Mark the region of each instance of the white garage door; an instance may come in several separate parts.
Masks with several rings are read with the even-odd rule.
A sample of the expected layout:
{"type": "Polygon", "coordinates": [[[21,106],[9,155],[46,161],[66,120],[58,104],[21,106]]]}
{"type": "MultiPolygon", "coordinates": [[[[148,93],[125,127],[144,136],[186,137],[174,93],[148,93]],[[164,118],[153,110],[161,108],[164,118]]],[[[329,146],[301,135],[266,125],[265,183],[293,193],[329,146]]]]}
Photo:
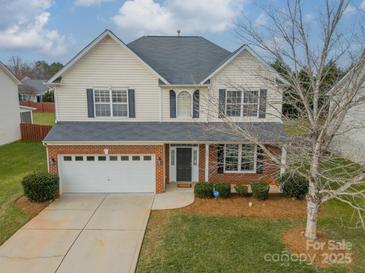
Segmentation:
{"type": "Polygon", "coordinates": [[[155,159],[154,155],[62,155],[60,161],[60,177],[62,192],[91,193],[104,193],[137,192],[154,192],[155,188],[155,159]]]}

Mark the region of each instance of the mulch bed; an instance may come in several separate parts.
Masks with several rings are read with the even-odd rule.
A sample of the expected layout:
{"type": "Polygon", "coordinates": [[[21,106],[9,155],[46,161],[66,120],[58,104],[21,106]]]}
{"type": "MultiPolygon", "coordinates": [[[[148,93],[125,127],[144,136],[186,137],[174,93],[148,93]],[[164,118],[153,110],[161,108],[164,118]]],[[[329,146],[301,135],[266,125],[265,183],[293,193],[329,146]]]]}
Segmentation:
{"type": "Polygon", "coordinates": [[[306,204],[304,200],[297,200],[285,197],[280,194],[270,194],[268,199],[264,201],[260,201],[250,197],[241,197],[237,195],[233,195],[227,199],[200,199],[196,198],[192,204],[179,210],[183,212],[193,213],[214,216],[231,216],[254,217],[260,217],[276,219],[289,218],[303,218],[306,214],[306,204]]]}
{"type": "Polygon", "coordinates": [[[30,202],[24,195],[17,200],[15,204],[17,208],[21,209],[26,215],[32,217],[36,215],[40,212],[51,203],[49,202],[44,202],[40,203],[30,202]]]}
{"type": "Polygon", "coordinates": [[[283,242],[287,245],[292,254],[300,255],[298,254],[305,254],[307,258],[307,262],[313,260],[313,264],[319,267],[324,268],[328,268],[336,264],[343,264],[347,266],[351,265],[353,258],[353,254],[351,250],[347,250],[342,246],[338,245],[340,241],[335,241],[326,235],[322,233],[317,233],[318,237],[316,241],[309,241],[305,238],[303,228],[294,228],[287,231],[283,236],[283,242]],[[349,260],[345,257],[350,257],[350,262],[346,260],[349,260]],[[338,248],[333,248],[335,244],[338,248]]]}

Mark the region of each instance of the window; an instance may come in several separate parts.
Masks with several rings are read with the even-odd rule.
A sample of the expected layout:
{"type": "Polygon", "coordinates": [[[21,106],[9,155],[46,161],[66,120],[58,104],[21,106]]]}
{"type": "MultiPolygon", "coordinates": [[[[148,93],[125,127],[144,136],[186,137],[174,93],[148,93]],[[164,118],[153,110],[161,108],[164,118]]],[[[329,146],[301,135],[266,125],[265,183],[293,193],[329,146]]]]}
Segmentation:
{"type": "Polygon", "coordinates": [[[106,161],[106,156],[98,156],[98,161],[106,161]]]}
{"type": "Polygon", "coordinates": [[[180,118],[187,118],[192,116],[192,101],[190,93],[187,92],[187,91],[183,91],[179,93],[177,97],[177,117],[180,118]]]}
{"type": "Polygon", "coordinates": [[[253,91],[227,91],[226,96],[226,115],[230,117],[257,117],[259,112],[258,113],[259,101],[259,93],[257,89],[253,91]]]}
{"type": "Polygon", "coordinates": [[[227,91],[226,108],[226,112],[227,116],[233,117],[237,117],[241,116],[241,95],[242,95],[241,91],[227,91]]]}
{"type": "Polygon", "coordinates": [[[132,160],[135,161],[139,161],[140,160],[140,156],[132,156],[132,160]]]}
{"type": "Polygon", "coordinates": [[[118,156],[109,156],[109,160],[112,161],[117,161],[118,160],[118,156]]]}
{"type": "Polygon", "coordinates": [[[197,150],[196,149],[192,149],[193,155],[193,165],[196,166],[197,164],[197,157],[198,159],[197,154],[197,150]]]}
{"type": "Polygon", "coordinates": [[[109,90],[96,90],[94,91],[95,97],[95,106],[96,116],[110,116],[110,97],[109,90]]]}
{"type": "Polygon", "coordinates": [[[120,90],[116,89],[111,90],[105,89],[94,89],[95,103],[95,113],[97,117],[111,117],[109,116],[118,117],[128,117],[128,96],[126,90],[120,90]]]}
{"type": "Polygon", "coordinates": [[[151,159],[151,156],[145,156],[143,157],[144,161],[151,161],[152,157],[151,159]]]}
{"type": "Polygon", "coordinates": [[[121,156],[121,161],[129,161],[129,156],[121,156]]]}
{"type": "Polygon", "coordinates": [[[175,151],[177,150],[173,149],[171,151],[171,166],[174,166],[175,164],[175,151]]]}
{"type": "Polygon", "coordinates": [[[83,156],[75,156],[75,161],[83,161],[83,156]]]}
{"type": "Polygon", "coordinates": [[[225,172],[254,172],[256,167],[256,145],[250,144],[244,144],[240,145],[236,144],[226,144],[225,147],[225,151],[224,168],[225,172]]]}
{"type": "Polygon", "coordinates": [[[94,161],[95,159],[95,157],[93,156],[87,156],[86,159],[88,161],[94,161]]]}
{"type": "Polygon", "coordinates": [[[65,156],[63,157],[64,161],[72,161],[72,157],[70,156],[65,156]]]}
{"type": "Polygon", "coordinates": [[[259,99],[258,91],[246,91],[244,92],[243,105],[243,116],[246,117],[257,117],[258,113],[258,97],[259,99]]]}

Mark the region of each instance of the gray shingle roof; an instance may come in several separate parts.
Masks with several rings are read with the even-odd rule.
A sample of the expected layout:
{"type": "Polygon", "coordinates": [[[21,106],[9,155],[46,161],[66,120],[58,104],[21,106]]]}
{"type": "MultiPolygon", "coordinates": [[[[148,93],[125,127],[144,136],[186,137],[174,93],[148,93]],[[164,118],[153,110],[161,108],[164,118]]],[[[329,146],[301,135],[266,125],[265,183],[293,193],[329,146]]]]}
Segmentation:
{"type": "Polygon", "coordinates": [[[133,51],[158,73],[172,84],[197,84],[201,82],[225,60],[229,57],[232,53],[224,49],[200,36],[144,36],[126,45],[133,51]]]}
{"type": "Polygon", "coordinates": [[[44,80],[32,79],[26,78],[21,81],[22,84],[18,87],[19,92],[24,93],[29,93],[37,95],[41,95],[47,91],[48,91],[48,85],[45,84],[46,81],[44,80]]]}
{"type": "MultiPolygon", "coordinates": [[[[152,141],[175,142],[241,142],[245,141],[241,134],[229,127],[227,123],[218,122],[204,123],[178,122],[58,122],[49,133],[44,140],[45,142],[54,141],[59,141],[63,142],[72,141],[152,141]]],[[[269,143],[276,143],[285,142],[287,138],[285,130],[282,123],[268,122],[259,122],[257,123],[238,123],[240,127],[248,131],[255,136],[262,142],[269,143]]]]}

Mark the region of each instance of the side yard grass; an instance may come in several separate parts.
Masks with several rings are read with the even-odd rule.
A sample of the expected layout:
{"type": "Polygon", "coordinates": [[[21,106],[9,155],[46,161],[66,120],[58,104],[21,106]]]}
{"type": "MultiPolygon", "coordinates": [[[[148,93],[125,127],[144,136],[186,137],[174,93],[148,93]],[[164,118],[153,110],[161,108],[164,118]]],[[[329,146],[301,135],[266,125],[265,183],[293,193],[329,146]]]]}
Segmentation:
{"type": "Polygon", "coordinates": [[[21,227],[25,223],[32,217],[26,214],[15,206],[16,201],[23,193],[21,181],[24,176],[35,171],[46,171],[46,154],[44,146],[39,142],[23,142],[22,141],[0,146],[0,245],[21,227]]]}
{"type": "Polygon", "coordinates": [[[49,113],[33,112],[33,122],[34,124],[47,125],[54,125],[55,121],[55,113],[49,113]]]}

